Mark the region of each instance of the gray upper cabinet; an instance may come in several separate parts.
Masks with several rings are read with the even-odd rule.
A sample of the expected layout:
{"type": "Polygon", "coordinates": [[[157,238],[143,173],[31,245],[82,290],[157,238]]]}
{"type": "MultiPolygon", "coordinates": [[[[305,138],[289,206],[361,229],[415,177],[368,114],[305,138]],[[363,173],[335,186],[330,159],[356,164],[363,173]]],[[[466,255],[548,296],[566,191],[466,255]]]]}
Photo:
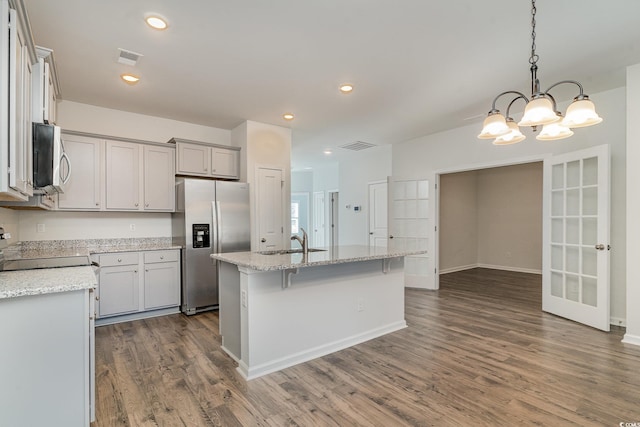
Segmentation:
{"type": "Polygon", "coordinates": [[[66,152],[73,163],[72,173],[63,193],[58,194],[58,210],[101,210],[104,204],[103,200],[104,170],[103,162],[104,158],[104,140],[80,136],[63,134],[63,138],[66,152]]]}
{"type": "Polygon", "coordinates": [[[240,148],[220,145],[210,144],[202,142],[172,138],[169,142],[175,144],[177,156],[176,161],[176,175],[208,177],[235,180],[239,179],[240,173],[240,148]]]}
{"type": "Polygon", "coordinates": [[[58,195],[58,210],[99,211],[128,211],[173,212],[175,205],[175,149],[173,145],[115,138],[69,131],[63,134],[64,143],[72,165],[72,172],[70,180],[64,193],[58,195]]]}

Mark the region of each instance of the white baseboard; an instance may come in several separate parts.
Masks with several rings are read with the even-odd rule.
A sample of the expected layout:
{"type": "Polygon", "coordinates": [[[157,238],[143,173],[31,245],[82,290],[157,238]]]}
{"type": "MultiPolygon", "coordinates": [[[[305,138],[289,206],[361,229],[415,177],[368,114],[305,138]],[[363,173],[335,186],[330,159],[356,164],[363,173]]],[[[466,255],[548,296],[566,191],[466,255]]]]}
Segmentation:
{"type": "Polygon", "coordinates": [[[96,327],[101,326],[119,323],[129,321],[139,320],[149,318],[181,313],[179,307],[171,307],[169,308],[161,309],[116,316],[101,318],[96,319],[95,324],[96,327]]]}
{"type": "Polygon", "coordinates": [[[536,269],[521,268],[519,267],[506,266],[494,265],[478,263],[476,267],[483,268],[499,270],[525,273],[536,274],[542,275],[542,270],[536,269]]]}
{"type": "Polygon", "coordinates": [[[467,265],[462,266],[452,267],[445,269],[440,270],[440,274],[444,274],[467,270],[477,268],[483,268],[499,270],[525,273],[536,274],[542,274],[542,270],[507,266],[494,265],[479,263],[467,265]]]}
{"type": "Polygon", "coordinates": [[[614,317],[610,317],[610,325],[622,327],[626,327],[626,319],[622,318],[614,317]]]}
{"type": "Polygon", "coordinates": [[[344,349],[381,336],[407,327],[406,321],[403,320],[333,342],[322,345],[311,349],[274,360],[250,368],[240,359],[237,371],[247,380],[251,380],[270,373],[274,372],[344,349]]]}
{"type": "Polygon", "coordinates": [[[445,274],[450,273],[467,270],[475,268],[479,267],[478,266],[478,264],[473,264],[469,265],[452,267],[445,269],[440,270],[438,274],[445,274]]]}
{"type": "Polygon", "coordinates": [[[627,333],[628,334],[625,334],[622,341],[623,343],[635,345],[640,346],[640,336],[635,335],[631,335],[627,333]]]}

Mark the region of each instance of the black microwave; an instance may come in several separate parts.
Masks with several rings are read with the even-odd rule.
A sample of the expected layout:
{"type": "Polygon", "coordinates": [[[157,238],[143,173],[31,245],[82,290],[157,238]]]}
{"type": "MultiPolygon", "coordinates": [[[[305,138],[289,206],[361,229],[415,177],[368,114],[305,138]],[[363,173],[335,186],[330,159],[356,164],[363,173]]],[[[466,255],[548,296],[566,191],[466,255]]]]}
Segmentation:
{"type": "Polygon", "coordinates": [[[61,137],[61,130],[59,126],[39,123],[33,123],[33,169],[34,193],[63,193],[65,184],[69,181],[71,172],[71,166],[69,158],[65,152],[63,141],[61,137]]]}

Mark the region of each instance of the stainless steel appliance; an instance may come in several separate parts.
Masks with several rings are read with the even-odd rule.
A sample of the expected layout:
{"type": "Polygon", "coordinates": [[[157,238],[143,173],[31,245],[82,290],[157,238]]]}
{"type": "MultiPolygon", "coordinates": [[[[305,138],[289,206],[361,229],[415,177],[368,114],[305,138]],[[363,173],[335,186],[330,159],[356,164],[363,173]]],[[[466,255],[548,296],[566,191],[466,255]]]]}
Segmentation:
{"type": "Polygon", "coordinates": [[[176,182],[176,211],[172,215],[172,226],[173,244],[182,246],[182,312],[190,315],[202,311],[218,308],[218,278],[217,263],[209,257],[211,253],[250,251],[250,228],[249,187],[247,183],[186,178],[177,177],[176,182]]]}
{"type": "Polygon", "coordinates": [[[59,126],[39,123],[33,123],[33,159],[34,193],[64,193],[64,188],[70,177],[71,171],[71,166],[69,158],[64,150],[64,145],[61,136],[61,130],[59,126]]]}

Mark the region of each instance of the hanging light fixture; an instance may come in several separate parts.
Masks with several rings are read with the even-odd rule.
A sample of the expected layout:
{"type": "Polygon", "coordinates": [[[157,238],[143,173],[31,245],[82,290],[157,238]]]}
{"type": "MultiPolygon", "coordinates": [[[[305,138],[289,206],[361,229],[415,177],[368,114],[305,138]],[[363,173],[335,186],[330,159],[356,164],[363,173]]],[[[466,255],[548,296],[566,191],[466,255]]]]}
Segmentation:
{"type": "Polygon", "coordinates": [[[600,123],[603,119],[596,113],[594,104],[584,92],[581,84],[573,80],[564,80],[551,85],[544,93],[540,89],[540,83],[537,77],[537,62],[540,58],[536,53],[536,0],[531,0],[531,16],[532,37],[531,54],[529,59],[531,76],[531,100],[519,91],[504,91],[494,98],[491,109],[483,124],[483,129],[477,138],[484,139],[494,139],[493,145],[507,145],[522,141],[526,138],[520,131],[519,126],[531,126],[535,132],[538,126],[543,126],[541,133],[535,138],[539,140],[556,140],[569,137],[574,134],[571,128],[591,126],[600,123]],[[558,112],[556,102],[549,91],[560,84],[572,84],[578,86],[579,92],[568,108],[565,116],[558,112]],[[518,99],[524,99],[527,104],[522,119],[516,124],[509,114],[510,107],[518,99]],[[498,99],[507,94],[516,95],[508,105],[506,117],[495,107],[498,99]]]}

